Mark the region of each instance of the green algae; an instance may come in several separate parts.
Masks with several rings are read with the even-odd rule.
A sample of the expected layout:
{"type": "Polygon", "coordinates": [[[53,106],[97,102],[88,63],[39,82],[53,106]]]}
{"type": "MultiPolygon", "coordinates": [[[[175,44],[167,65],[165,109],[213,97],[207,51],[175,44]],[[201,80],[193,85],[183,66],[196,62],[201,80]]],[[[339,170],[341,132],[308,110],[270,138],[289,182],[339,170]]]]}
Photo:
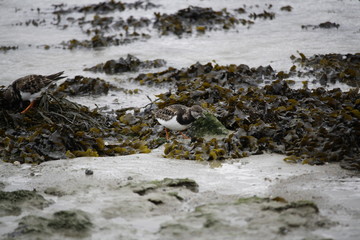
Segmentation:
{"type": "MultiPolygon", "coordinates": [[[[168,239],[186,239],[194,237],[204,239],[248,239],[269,238],[269,232],[273,238],[282,238],[286,236],[289,238],[300,235],[298,231],[304,230],[308,233],[313,230],[330,227],[337,224],[320,215],[315,204],[308,202],[301,201],[297,202],[286,202],[274,200],[267,198],[251,197],[249,198],[243,198],[236,201],[223,201],[212,203],[206,203],[196,207],[194,211],[187,212],[181,215],[172,221],[167,222],[162,225],[159,231],[161,238],[168,239]]],[[[318,238],[309,233],[310,238],[318,238]]]]}
{"type": "Polygon", "coordinates": [[[56,212],[53,214],[53,218],[49,220],[47,226],[57,231],[65,231],[78,233],[79,232],[85,232],[89,230],[92,226],[92,224],[89,217],[85,212],[78,210],[76,211],[62,211],[56,212]]]}
{"type": "Polygon", "coordinates": [[[317,206],[314,202],[302,200],[299,200],[301,201],[287,203],[287,204],[279,206],[266,206],[262,209],[264,210],[268,210],[272,211],[281,212],[285,211],[289,209],[298,209],[309,208],[309,211],[312,211],[318,214],[319,210],[317,206]]]}
{"type": "Polygon", "coordinates": [[[51,218],[48,218],[31,215],[26,216],[20,219],[18,226],[13,232],[7,234],[7,239],[24,239],[35,238],[37,239],[42,238],[46,238],[50,236],[58,235],[60,237],[73,237],[82,238],[87,236],[89,232],[93,225],[87,213],[80,210],[69,210],[67,211],[60,211],[53,214],[51,218]]]}
{"type": "Polygon", "coordinates": [[[267,202],[270,200],[266,198],[262,198],[255,196],[251,197],[245,198],[239,198],[236,202],[236,204],[243,204],[256,203],[260,203],[267,202]]]}
{"type": "MultiPolygon", "coordinates": [[[[145,185],[143,184],[133,186],[133,192],[138,194],[142,196],[154,191],[158,189],[169,188],[173,189],[180,188],[184,188],[189,190],[193,192],[198,192],[198,188],[199,188],[198,184],[193,180],[188,178],[180,179],[164,178],[163,180],[155,181],[150,182],[150,183],[145,185]]],[[[179,199],[178,193],[174,193],[172,192],[168,194],[175,197],[179,199]]]]}
{"type": "Polygon", "coordinates": [[[9,192],[0,191],[0,216],[16,215],[17,216],[21,214],[23,208],[33,208],[42,209],[50,205],[52,202],[47,200],[39,194],[33,191],[23,190],[19,190],[15,191],[9,192]]]}

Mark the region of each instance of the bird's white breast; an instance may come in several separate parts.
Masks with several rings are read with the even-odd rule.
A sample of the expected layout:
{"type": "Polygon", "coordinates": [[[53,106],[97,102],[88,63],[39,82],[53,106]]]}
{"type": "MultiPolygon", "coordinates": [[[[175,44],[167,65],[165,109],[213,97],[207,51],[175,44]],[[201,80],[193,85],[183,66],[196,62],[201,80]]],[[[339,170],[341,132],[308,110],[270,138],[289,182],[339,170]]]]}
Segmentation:
{"type": "Polygon", "coordinates": [[[168,121],[165,121],[159,118],[157,118],[157,121],[162,125],[167,128],[171,130],[179,131],[187,129],[190,125],[191,124],[186,125],[182,125],[177,122],[176,120],[176,116],[175,116],[168,121]]]}
{"type": "Polygon", "coordinates": [[[42,90],[36,93],[32,94],[28,92],[24,92],[20,91],[21,96],[22,100],[26,101],[27,100],[32,101],[40,97],[44,91],[42,90]]]}

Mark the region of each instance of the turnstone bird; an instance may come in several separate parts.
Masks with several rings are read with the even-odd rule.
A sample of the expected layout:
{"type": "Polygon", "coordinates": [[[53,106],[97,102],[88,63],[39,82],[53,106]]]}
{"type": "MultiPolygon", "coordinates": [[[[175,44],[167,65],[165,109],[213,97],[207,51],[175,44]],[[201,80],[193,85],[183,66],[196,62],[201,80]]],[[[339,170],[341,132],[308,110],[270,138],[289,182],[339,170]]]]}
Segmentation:
{"type": "MultiPolygon", "coordinates": [[[[159,110],[155,112],[155,117],[159,123],[165,127],[166,134],[166,138],[169,139],[169,134],[167,130],[168,129],[176,131],[181,131],[186,129],[190,127],[193,122],[197,119],[203,116],[204,111],[199,105],[195,105],[191,107],[187,107],[183,105],[177,104],[172,105],[159,110]]],[[[179,132],[184,136],[184,133],[179,132]]]]}
{"type": "Polygon", "coordinates": [[[36,99],[40,97],[47,89],[52,83],[66,77],[62,76],[63,72],[59,72],[51,75],[46,76],[40,75],[29,75],[18,79],[13,82],[5,91],[4,96],[8,101],[13,102],[19,101],[21,102],[26,101],[30,101],[29,105],[20,113],[26,113],[29,109],[33,107],[36,99]]]}

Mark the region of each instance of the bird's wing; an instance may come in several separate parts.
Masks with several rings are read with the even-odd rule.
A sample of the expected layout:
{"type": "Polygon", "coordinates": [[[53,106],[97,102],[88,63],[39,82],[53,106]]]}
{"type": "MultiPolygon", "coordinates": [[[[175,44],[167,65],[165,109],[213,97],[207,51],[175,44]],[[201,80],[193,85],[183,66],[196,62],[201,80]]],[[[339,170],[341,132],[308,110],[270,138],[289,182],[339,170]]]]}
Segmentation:
{"type": "Polygon", "coordinates": [[[47,79],[52,79],[50,80],[56,81],[64,78],[67,76],[60,76],[65,72],[63,71],[61,72],[60,72],[50,75],[46,76],[47,79]]]}
{"type": "Polygon", "coordinates": [[[173,116],[177,115],[178,110],[174,108],[169,106],[170,107],[166,107],[162,109],[158,109],[160,110],[156,111],[155,116],[156,118],[160,118],[166,121],[170,120],[173,116]]]}

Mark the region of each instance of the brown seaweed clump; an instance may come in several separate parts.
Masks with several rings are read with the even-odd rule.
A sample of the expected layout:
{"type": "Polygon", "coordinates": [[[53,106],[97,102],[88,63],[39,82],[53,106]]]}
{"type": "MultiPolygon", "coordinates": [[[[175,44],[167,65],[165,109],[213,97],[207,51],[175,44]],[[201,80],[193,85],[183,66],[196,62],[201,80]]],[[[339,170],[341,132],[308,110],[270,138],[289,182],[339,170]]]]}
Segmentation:
{"type": "MultiPolygon", "coordinates": [[[[95,110],[91,110],[86,107],[70,101],[61,97],[57,97],[52,94],[47,93],[39,99],[35,108],[31,110],[26,114],[21,114],[17,108],[9,108],[4,101],[0,101],[1,104],[0,125],[0,156],[4,161],[11,162],[19,161],[21,163],[39,163],[50,160],[87,156],[102,156],[125,155],[137,153],[146,153],[150,152],[152,148],[159,146],[154,137],[150,138],[152,131],[148,124],[140,121],[140,119],[146,120],[143,113],[136,109],[131,109],[135,114],[126,113],[127,109],[114,114],[108,114],[95,110]]],[[[0,100],[2,95],[0,90],[0,100]]]]}
{"type": "MultiPolygon", "coordinates": [[[[274,71],[270,66],[266,67],[250,68],[244,64],[223,66],[211,63],[205,64],[197,63],[187,68],[179,69],[170,68],[164,72],[141,74],[134,78],[141,84],[157,85],[171,82],[173,91],[157,95],[158,100],[142,108],[126,108],[108,114],[99,110],[92,110],[64,99],[47,94],[40,99],[36,108],[23,115],[12,109],[2,108],[0,118],[0,154],[5,161],[38,162],[68,157],[124,155],[138,153],[147,153],[165,142],[163,127],[158,124],[151,113],[155,110],[171,104],[200,105],[216,118],[208,119],[211,123],[220,122],[226,129],[222,137],[207,139],[190,128],[192,139],[190,143],[171,139],[165,144],[164,156],[171,158],[209,161],[236,158],[267,152],[274,152],[288,155],[285,161],[315,164],[323,164],[327,162],[341,162],[341,167],[359,170],[360,138],[360,94],[358,88],[345,92],[337,88],[330,90],[323,88],[310,89],[305,85],[300,89],[289,88],[286,78],[294,75],[301,76],[305,73],[293,67],[289,73],[274,71]],[[256,85],[265,81],[271,83],[262,87],[256,85]],[[229,129],[231,134],[226,134],[229,129]]],[[[349,58],[338,59],[340,66],[347,66],[349,58]]],[[[203,121],[197,125],[205,129],[209,122],[203,121]]],[[[335,75],[337,81],[341,80],[341,75],[335,75]]],[[[1,98],[0,90],[0,104],[6,104],[1,98]]]]}
{"type": "MultiPolygon", "coordinates": [[[[204,65],[196,64],[188,68],[179,70],[173,69],[154,74],[141,74],[136,79],[143,83],[157,84],[166,81],[170,81],[175,84],[176,91],[157,95],[161,101],[156,103],[160,108],[170,104],[178,103],[188,105],[199,104],[216,115],[221,122],[227,129],[235,131],[223,139],[215,139],[207,140],[200,138],[196,138],[188,145],[175,140],[165,145],[164,157],[195,160],[217,160],[242,157],[265,152],[274,152],[289,155],[286,161],[316,164],[322,164],[326,162],[352,162],[357,161],[360,151],[360,96],[357,88],[344,93],[339,89],[327,90],[320,88],[310,90],[305,85],[303,89],[291,89],[285,80],[280,79],[289,73],[277,73],[271,69],[267,76],[272,83],[264,87],[255,86],[243,81],[251,75],[256,76],[263,75],[264,67],[245,71],[243,65],[220,66],[209,63],[204,65]]],[[[351,164],[353,169],[357,164],[351,164]]]]}
{"type": "Polygon", "coordinates": [[[18,48],[18,46],[2,46],[4,45],[0,46],[0,52],[6,52],[10,50],[17,50],[18,48]]]}
{"type": "Polygon", "coordinates": [[[68,95],[72,96],[77,95],[75,96],[84,95],[99,95],[106,94],[111,90],[119,90],[119,88],[99,78],[92,78],[80,76],[76,76],[72,79],[67,79],[66,81],[59,85],[55,92],[57,94],[64,96],[68,95]]]}
{"type": "Polygon", "coordinates": [[[88,40],[84,40],[80,41],[76,39],[74,39],[64,42],[60,44],[64,46],[64,48],[72,49],[77,48],[98,48],[112,46],[117,46],[131,43],[135,41],[144,40],[148,39],[150,37],[148,34],[133,32],[135,33],[128,34],[125,36],[121,34],[120,33],[119,38],[118,35],[112,35],[96,34],[88,40]]]}
{"type": "Polygon", "coordinates": [[[118,60],[109,60],[104,63],[97,64],[97,65],[89,68],[85,68],[84,71],[100,72],[104,72],[107,74],[117,74],[125,72],[135,72],[140,70],[141,69],[159,68],[164,66],[166,65],[166,61],[162,59],[148,60],[142,61],[136,57],[132,55],[128,54],[126,58],[122,58],[122,57],[118,60]]]}
{"type": "MultiPolygon", "coordinates": [[[[171,68],[171,67],[164,71],[156,73],[141,74],[134,79],[141,84],[146,84],[151,85],[165,82],[176,83],[179,91],[183,91],[183,94],[190,94],[190,91],[185,91],[189,82],[189,79],[196,80],[192,83],[198,85],[206,84],[202,86],[204,89],[209,87],[206,82],[213,82],[220,86],[230,89],[234,89],[235,86],[243,86],[241,87],[255,86],[266,81],[272,81],[278,78],[275,70],[273,70],[271,66],[260,66],[256,68],[251,68],[244,64],[237,65],[233,64],[227,66],[223,66],[216,64],[208,63],[204,65],[197,63],[187,68],[180,69],[171,68]]],[[[208,89],[209,95],[216,96],[216,89],[208,89]]],[[[192,94],[197,94],[197,92],[193,92],[192,94]]]]}
{"type": "Polygon", "coordinates": [[[155,13],[156,19],[154,23],[154,27],[159,30],[161,35],[167,35],[170,33],[180,36],[185,33],[193,33],[193,26],[197,27],[197,30],[201,32],[205,31],[205,29],[230,29],[240,22],[236,17],[231,14],[224,9],[220,11],[215,11],[211,8],[205,8],[193,6],[187,7],[189,8],[179,10],[176,14],[165,14],[155,13]]]}
{"type": "MultiPolygon", "coordinates": [[[[246,6],[243,8],[234,9],[234,14],[224,9],[216,11],[211,8],[206,8],[195,6],[190,6],[171,14],[154,12],[155,18],[142,17],[138,18],[131,16],[127,18],[109,16],[108,14],[120,11],[125,11],[133,9],[144,9],[146,10],[159,7],[160,6],[149,2],[138,1],[134,3],[126,3],[114,1],[110,1],[71,8],[67,8],[63,5],[54,5],[55,9],[52,13],[56,15],[56,20],[53,24],[63,29],[67,28],[70,25],[78,24],[80,28],[89,38],[85,40],[72,39],[61,43],[64,48],[72,49],[75,48],[95,48],[128,44],[137,41],[144,41],[152,37],[154,28],[159,35],[165,35],[174,34],[180,37],[194,33],[202,34],[208,31],[215,30],[226,30],[233,29],[240,24],[247,26],[254,24],[256,19],[271,20],[275,18],[275,13],[265,10],[259,13],[252,12],[247,18],[239,18],[237,14],[242,14],[246,13],[246,6]],[[86,15],[80,17],[68,17],[68,15],[74,13],[82,13],[86,15]],[[89,14],[93,14],[92,19],[87,17],[89,14]],[[65,20],[61,19],[66,16],[65,20]]],[[[266,6],[269,10],[272,5],[266,6]]]]}
{"type": "Polygon", "coordinates": [[[136,1],[132,3],[128,3],[119,1],[111,0],[112,1],[107,1],[94,4],[90,4],[85,6],[80,7],[76,7],[64,9],[65,5],[62,4],[54,5],[55,11],[52,13],[57,14],[66,14],[74,12],[86,13],[87,14],[92,13],[107,14],[113,12],[119,11],[121,12],[126,10],[126,9],[130,10],[131,9],[143,9],[147,10],[153,8],[157,8],[161,5],[157,5],[149,1],[136,1]]]}
{"type": "Polygon", "coordinates": [[[324,29],[330,29],[334,28],[338,29],[340,26],[340,24],[335,23],[327,21],[327,22],[320,23],[319,25],[302,25],[301,27],[302,29],[306,29],[306,30],[310,28],[310,29],[314,30],[319,28],[324,29]]]}
{"type": "Polygon", "coordinates": [[[299,53],[300,57],[291,56],[292,61],[305,70],[303,71],[299,70],[295,71],[294,75],[301,77],[310,77],[314,78],[314,83],[319,83],[324,86],[328,86],[331,84],[340,83],[344,83],[350,86],[355,87],[360,87],[360,53],[350,54],[324,54],[307,57],[303,54],[299,53]]]}

